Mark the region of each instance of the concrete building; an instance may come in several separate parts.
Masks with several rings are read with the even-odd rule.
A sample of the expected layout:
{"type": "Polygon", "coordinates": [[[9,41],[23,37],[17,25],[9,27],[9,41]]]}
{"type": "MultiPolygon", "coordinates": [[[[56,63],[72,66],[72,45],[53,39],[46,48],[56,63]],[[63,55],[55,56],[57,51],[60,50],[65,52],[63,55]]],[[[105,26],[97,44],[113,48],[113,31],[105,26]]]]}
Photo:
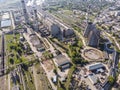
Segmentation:
{"type": "Polygon", "coordinates": [[[8,28],[12,26],[11,18],[10,17],[10,13],[8,12],[4,13],[3,14],[1,20],[1,28],[8,28]]]}
{"type": "Polygon", "coordinates": [[[93,71],[101,68],[105,68],[105,66],[101,63],[93,63],[95,64],[91,64],[84,67],[89,71],[93,71]]]}
{"type": "Polygon", "coordinates": [[[1,23],[1,28],[6,28],[11,27],[11,20],[2,20],[1,23]]]}
{"type": "Polygon", "coordinates": [[[22,0],[21,1],[23,12],[23,13],[25,19],[25,23],[29,23],[29,19],[28,14],[26,8],[25,2],[26,1],[22,0]]]}
{"type": "Polygon", "coordinates": [[[88,22],[87,26],[84,32],[84,37],[87,38],[89,37],[90,31],[91,31],[95,28],[95,24],[94,26],[92,22],[88,22]]]}
{"type": "Polygon", "coordinates": [[[37,14],[37,10],[35,8],[34,11],[35,19],[35,23],[34,27],[35,31],[38,31],[39,29],[38,18],[37,14]]]}
{"type": "Polygon", "coordinates": [[[55,57],[55,61],[58,67],[60,67],[61,70],[64,70],[70,67],[71,62],[70,61],[66,56],[62,55],[59,55],[55,57]]]}
{"type": "Polygon", "coordinates": [[[90,32],[87,43],[87,45],[93,47],[98,47],[99,45],[100,33],[101,32],[95,29],[91,31],[90,32]]]}
{"type": "Polygon", "coordinates": [[[90,81],[93,85],[97,83],[98,79],[95,74],[91,73],[93,74],[89,74],[88,77],[90,81]]]}
{"type": "Polygon", "coordinates": [[[51,36],[56,38],[60,38],[61,33],[62,35],[61,28],[56,24],[52,24],[50,29],[51,35],[51,36]]]}
{"type": "Polygon", "coordinates": [[[75,34],[73,30],[71,29],[66,29],[68,30],[63,30],[63,36],[64,38],[68,38],[74,35],[75,34]]]}
{"type": "Polygon", "coordinates": [[[43,43],[36,35],[32,34],[34,35],[30,35],[30,40],[33,46],[37,48],[36,49],[39,51],[41,51],[45,50],[45,46],[44,48],[43,43]]]}
{"type": "Polygon", "coordinates": [[[96,29],[95,25],[91,22],[89,22],[86,29],[84,33],[84,36],[87,40],[87,45],[93,47],[98,47],[99,46],[100,32],[100,31],[96,29]]]}
{"type": "Polygon", "coordinates": [[[10,19],[10,14],[8,13],[4,13],[2,16],[2,20],[5,20],[10,19]]]}

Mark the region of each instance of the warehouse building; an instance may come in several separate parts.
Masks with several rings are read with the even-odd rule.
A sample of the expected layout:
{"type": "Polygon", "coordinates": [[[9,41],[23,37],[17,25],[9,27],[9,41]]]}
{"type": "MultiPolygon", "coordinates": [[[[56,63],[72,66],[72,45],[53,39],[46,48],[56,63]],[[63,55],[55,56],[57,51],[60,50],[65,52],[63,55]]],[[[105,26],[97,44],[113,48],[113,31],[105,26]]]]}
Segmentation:
{"type": "Polygon", "coordinates": [[[55,61],[57,65],[61,70],[66,70],[64,69],[70,68],[71,62],[70,61],[66,56],[62,55],[59,55],[55,57],[55,61]]]}
{"type": "Polygon", "coordinates": [[[91,64],[84,67],[89,71],[93,71],[101,68],[105,68],[105,66],[101,63],[95,63],[91,64]]]}
{"type": "Polygon", "coordinates": [[[33,46],[36,47],[37,50],[40,51],[44,51],[45,49],[44,45],[43,47],[43,43],[36,35],[32,34],[34,35],[30,35],[30,40],[33,46]]]}
{"type": "Polygon", "coordinates": [[[1,28],[6,28],[11,27],[11,20],[2,20],[1,23],[1,28]]]}
{"type": "Polygon", "coordinates": [[[93,74],[89,74],[88,77],[91,83],[94,85],[97,83],[98,79],[95,74],[91,73],[93,74]]]}

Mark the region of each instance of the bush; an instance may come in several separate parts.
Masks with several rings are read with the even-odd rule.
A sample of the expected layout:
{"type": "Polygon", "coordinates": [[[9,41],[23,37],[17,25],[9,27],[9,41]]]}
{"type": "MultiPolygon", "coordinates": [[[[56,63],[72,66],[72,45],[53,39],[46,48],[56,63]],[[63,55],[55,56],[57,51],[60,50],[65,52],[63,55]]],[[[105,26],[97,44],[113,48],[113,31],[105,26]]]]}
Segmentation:
{"type": "Polygon", "coordinates": [[[14,62],[13,58],[10,58],[9,60],[11,64],[14,64],[14,62]]]}
{"type": "Polygon", "coordinates": [[[114,77],[110,76],[108,78],[109,83],[112,84],[114,83],[115,79],[114,77]]]}

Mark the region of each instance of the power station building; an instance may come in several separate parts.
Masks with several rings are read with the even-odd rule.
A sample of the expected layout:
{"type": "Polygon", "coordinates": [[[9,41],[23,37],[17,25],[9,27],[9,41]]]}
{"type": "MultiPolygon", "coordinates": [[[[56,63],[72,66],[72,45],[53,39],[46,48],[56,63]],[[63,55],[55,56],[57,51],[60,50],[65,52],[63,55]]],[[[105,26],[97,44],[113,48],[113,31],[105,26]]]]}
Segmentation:
{"type": "Polygon", "coordinates": [[[98,47],[99,46],[100,32],[101,31],[97,30],[95,25],[91,22],[89,22],[86,29],[84,33],[84,36],[87,40],[87,45],[93,47],[98,47]]]}
{"type": "Polygon", "coordinates": [[[52,24],[50,28],[51,34],[51,36],[56,38],[60,38],[61,34],[62,34],[61,29],[57,24],[52,24]]]}
{"type": "Polygon", "coordinates": [[[73,36],[75,34],[73,29],[67,29],[65,30],[64,28],[63,32],[63,36],[64,38],[68,38],[73,36]]]}
{"type": "Polygon", "coordinates": [[[21,0],[22,5],[23,13],[25,19],[25,23],[29,24],[27,23],[29,23],[29,19],[28,14],[26,8],[25,1],[23,0],[21,0]]]}

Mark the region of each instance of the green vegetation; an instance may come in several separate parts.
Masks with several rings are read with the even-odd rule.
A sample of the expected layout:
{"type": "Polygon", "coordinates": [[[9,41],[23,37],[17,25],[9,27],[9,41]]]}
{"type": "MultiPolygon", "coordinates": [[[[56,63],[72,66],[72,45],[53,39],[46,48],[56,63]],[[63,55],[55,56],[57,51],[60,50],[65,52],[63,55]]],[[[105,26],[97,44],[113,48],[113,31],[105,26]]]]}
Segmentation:
{"type": "Polygon", "coordinates": [[[74,69],[75,71],[75,66],[72,66],[69,71],[67,78],[67,80],[65,84],[65,86],[66,90],[69,90],[69,87],[71,80],[74,69]]]}
{"type": "Polygon", "coordinates": [[[118,68],[120,69],[120,61],[118,64],[118,68]]]}
{"type": "Polygon", "coordinates": [[[32,74],[29,70],[23,70],[24,72],[24,78],[26,85],[26,89],[29,90],[35,90],[34,79],[33,75],[32,74]]]}
{"type": "MultiPolygon", "coordinates": [[[[6,46],[7,50],[6,48],[6,53],[8,57],[7,56],[8,62],[8,67],[10,65],[14,65],[22,63],[24,63],[29,60],[26,58],[26,54],[31,50],[30,47],[25,50],[24,47],[23,42],[22,44],[19,40],[20,36],[21,35],[16,33],[14,34],[7,34],[6,37],[6,46]]],[[[27,56],[29,56],[28,54],[27,56]]]]}
{"type": "Polygon", "coordinates": [[[81,50],[83,45],[81,42],[81,41],[76,40],[76,44],[72,45],[69,45],[69,51],[67,52],[68,54],[71,58],[74,64],[81,64],[82,67],[86,62],[87,64],[87,61],[82,58],[80,52],[81,54],[81,50]]]}
{"type": "Polygon", "coordinates": [[[75,30],[81,33],[81,28],[80,28],[77,26],[73,24],[72,26],[74,29],[75,30]]]}
{"type": "Polygon", "coordinates": [[[73,72],[74,71],[76,66],[74,64],[70,69],[68,73],[67,80],[64,82],[62,82],[58,81],[58,87],[57,85],[58,90],[69,90],[69,86],[71,81],[71,79],[73,72]]]}
{"type": "Polygon", "coordinates": [[[53,58],[53,54],[49,51],[46,51],[42,54],[45,59],[52,59],[53,58]]]}
{"type": "Polygon", "coordinates": [[[114,83],[115,79],[114,77],[110,76],[108,78],[109,83],[112,84],[114,83]]]}
{"type": "Polygon", "coordinates": [[[71,77],[73,72],[75,69],[76,64],[80,64],[82,66],[86,63],[88,62],[82,58],[80,52],[81,54],[81,49],[83,48],[83,44],[81,40],[77,39],[75,39],[75,42],[77,42],[73,45],[67,45],[63,43],[58,41],[55,39],[50,39],[51,41],[55,43],[55,44],[59,46],[60,47],[56,49],[58,49],[61,48],[65,50],[71,59],[73,63],[72,65],[73,65],[70,69],[68,74],[67,81],[63,83],[63,82],[58,81],[58,86],[57,84],[58,90],[69,90],[69,86],[71,81],[71,77]]]}

